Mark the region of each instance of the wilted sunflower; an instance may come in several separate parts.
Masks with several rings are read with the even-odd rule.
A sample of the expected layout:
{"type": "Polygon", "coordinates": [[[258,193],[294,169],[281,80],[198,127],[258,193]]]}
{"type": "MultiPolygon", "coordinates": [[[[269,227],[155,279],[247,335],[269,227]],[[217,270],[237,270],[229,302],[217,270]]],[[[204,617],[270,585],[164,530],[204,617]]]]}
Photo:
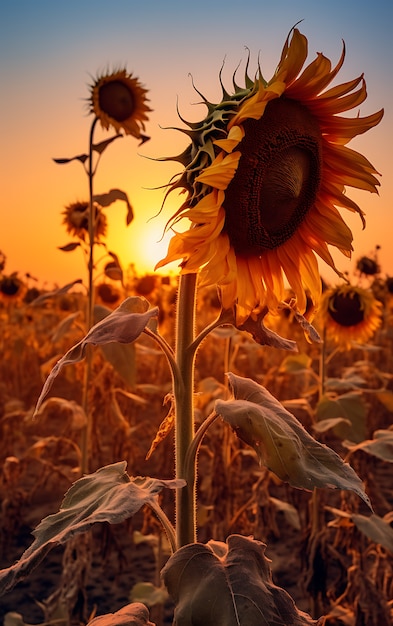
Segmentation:
{"type": "MultiPolygon", "coordinates": [[[[77,201],[66,206],[63,212],[64,217],[62,222],[66,227],[67,233],[77,237],[83,241],[88,234],[89,226],[89,202],[81,202],[77,201]]],[[[94,230],[96,238],[99,239],[106,236],[107,228],[107,220],[105,215],[102,211],[97,203],[94,203],[96,222],[94,230]]]]}
{"type": "Polygon", "coordinates": [[[181,187],[187,191],[187,199],[168,223],[173,228],[181,218],[187,217],[193,225],[185,232],[176,232],[170,242],[167,256],[157,264],[157,268],[181,258],[181,273],[200,272],[200,285],[219,285],[223,308],[236,307],[238,321],[244,320],[254,309],[266,305],[273,311],[285,295],[285,277],[296,295],[298,308],[303,312],[306,307],[306,290],[317,303],[322,289],[315,252],[339,274],[328,248],[331,244],[349,258],[352,248],[352,234],[336,207],[344,207],[363,216],[361,209],[344,193],[347,185],[375,192],[378,182],[375,169],[366,158],[345,146],[353,137],[377,125],[384,111],[365,117],[344,118],[337,115],[362,103],[367,96],[363,76],[326,90],[344,63],[345,47],[337,65],[332,69],[330,61],[321,53],[302,71],[307,55],[308,41],[295,27],[284,45],[280,62],[272,79],[268,82],[263,79],[260,68],[254,81],[249,78],[247,61],[244,87],[239,87],[233,78],[234,94],[229,95],[221,83],[223,95],[220,103],[212,104],[202,97],[209,113],[200,123],[188,123],[189,129],[183,130],[192,142],[181,155],[172,158],[184,164],[184,172],[168,186],[169,192],[181,187]]]}
{"type": "Polygon", "coordinates": [[[345,284],[325,291],[322,296],[319,314],[326,331],[326,337],[334,342],[343,350],[349,350],[352,342],[360,344],[366,343],[380,326],[382,319],[382,303],[377,300],[371,291],[358,287],[345,284]]]}
{"type": "Polygon", "coordinates": [[[144,142],[149,138],[140,132],[146,128],[144,122],[148,119],[147,113],[152,110],[147,106],[146,89],[142,87],[141,83],[124,69],[120,69],[108,74],[99,75],[90,86],[91,93],[90,100],[90,111],[100,120],[102,127],[108,130],[111,125],[117,132],[121,130],[144,142]]]}

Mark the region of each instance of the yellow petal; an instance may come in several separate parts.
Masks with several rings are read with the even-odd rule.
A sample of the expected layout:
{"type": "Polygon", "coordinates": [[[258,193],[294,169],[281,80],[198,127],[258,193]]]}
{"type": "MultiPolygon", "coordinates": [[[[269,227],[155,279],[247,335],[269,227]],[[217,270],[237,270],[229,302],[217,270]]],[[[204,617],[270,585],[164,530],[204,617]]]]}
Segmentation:
{"type": "Polygon", "coordinates": [[[225,156],[223,151],[214,159],[211,165],[201,172],[195,179],[195,180],[206,184],[217,189],[225,190],[233,178],[237,168],[241,155],[238,151],[225,156]]]}

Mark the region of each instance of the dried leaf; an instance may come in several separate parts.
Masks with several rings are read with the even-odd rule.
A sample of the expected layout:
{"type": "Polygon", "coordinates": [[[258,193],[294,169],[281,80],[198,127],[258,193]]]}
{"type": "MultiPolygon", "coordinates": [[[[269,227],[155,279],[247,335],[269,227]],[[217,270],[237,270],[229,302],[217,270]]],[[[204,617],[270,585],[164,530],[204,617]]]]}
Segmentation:
{"type": "Polygon", "coordinates": [[[299,610],[288,593],[273,583],[269,562],[265,555],[266,544],[238,535],[231,535],[225,543],[212,541],[205,545],[200,543],[190,544],[181,548],[173,554],[161,572],[166,586],[175,604],[175,626],[238,626],[242,624],[249,626],[310,626],[317,623],[309,615],[299,610]]]}
{"type": "Polygon", "coordinates": [[[298,488],[309,490],[319,487],[335,488],[354,491],[371,508],[370,500],[364,491],[362,482],[349,464],[344,462],[335,451],[315,440],[295,417],[282,406],[266,389],[250,379],[242,378],[230,373],[228,377],[235,400],[217,401],[215,407],[217,412],[235,431],[240,438],[254,448],[261,462],[281,479],[298,488]]]}
{"type": "Polygon", "coordinates": [[[298,311],[294,310],[294,316],[295,320],[299,323],[303,330],[307,339],[311,342],[318,343],[322,343],[322,340],[318,332],[312,324],[298,311]]]}
{"type": "Polygon", "coordinates": [[[134,297],[130,297],[124,301],[106,317],[93,326],[84,338],[70,349],[54,366],[44,385],[38,400],[35,411],[36,413],[50,389],[54,380],[64,366],[64,365],[81,361],[84,357],[87,344],[98,345],[107,344],[111,342],[117,342],[126,344],[131,343],[137,339],[143,331],[150,319],[158,314],[158,308],[156,307],[148,310],[149,303],[144,298],[134,297]]]}
{"type": "Polygon", "coordinates": [[[10,589],[19,581],[25,578],[43,559],[54,546],[65,543],[74,536],[88,530],[93,523],[101,522],[118,523],[133,516],[145,504],[152,502],[157,506],[156,495],[165,487],[173,489],[184,486],[185,480],[161,480],[145,477],[130,478],[126,472],[126,462],[122,461],[99,469],[95,473],[85,476],[74,483],[66,494],[58,512],[43,519],[33,532],[35,540],[14,565],[0,571],[0,595],[10,589]]]}
{"type": "Polygon", "coordinates": [[[276,348],[294,352],[298,351],[297,345],[295,341],[286,339],[282,337],[270,329],[263,325],[264,316],[265,318],[267,311],[266,309],[258,314],[255,320],[251,316],[247,318],[245,322],[237,327],[240,330],[249,332],[252,336],[255,342],[261,345],[265,345],[276,348]]]}
{"type": "Polygon", "coordinates": [[[144,604],[137,602],[126,605],[116,612],[96,617],[89,622],[89,626],[155,626],[155,624],[149,621],[149,613],[148,609],[144,604]]]}
{"type": "Polygon", "coordinates": [[[175,408],[172,401],[171,405],[168,413],[160,425],[153,441],[145,458],[147,461],[151,456],[160,443],[165,439],[172,430],[174,426],[175,418],[175,408]]]}

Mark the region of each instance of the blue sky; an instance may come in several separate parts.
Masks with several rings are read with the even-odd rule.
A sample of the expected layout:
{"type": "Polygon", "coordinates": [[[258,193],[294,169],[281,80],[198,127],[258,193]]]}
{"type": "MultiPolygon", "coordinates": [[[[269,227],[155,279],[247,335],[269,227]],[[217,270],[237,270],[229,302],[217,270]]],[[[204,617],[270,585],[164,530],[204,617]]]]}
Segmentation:
{"type": "MultiPolygon", "coordinates": [[[[123,65],[138,76],[148,89],[152,110],[148,127],[151,140],[140,149],[128,137],[107,157],[111,164],[103,164],[99,192],[108,184],[125,189],[141,208],[135,222],[145,222],[159,210],[160,201],[149,196],[145,188],[165,185],[168,168],[149,159],[179,153],[183,138],[161,127],[181,125],[176,113],[176,101],[187,119],[201,119],[205,109],[191,105],[201,100],[191,87],[190,72],[197,87],[211,100],[220,99],[218,73],[225,57],[224,82],[230,88],[233,69],[246,58],[245,45],[251,50],[251,68],[256,69],[258,54],[264,75],[269,79],[279,59],[283,43],[291,27],[301,19],[300,29],[309,39],[309,61],[321,51],[335,63],[341,54],[342,39],[348,54],[338,82],[349,80],[364,72],[369,95],[360,112],[365,115],[385,107],[385,116],[381,125],[350,145],[365,154],[382,174],[381,196],[373,199],[365,192],[358,198],[367,198],[368,229],[357,238],[358,227],[351,221],[359,254],[366,253],[378,243],[382,246],[381,256],[393,275],[393,257],[386,225],[393,226],[392,209],[393,190],[389,153],[393,129],[392,31],[393,13],[392,3],[377,1],[334,0],[323,4],[312,0],[271,2],[249,1],[217,3],[201,0],[197,3],[174,0],[150,3],[131,0],[49,2],[24,0],[2,5],[0,12],[0,76],[2,88],[0,126],[2,141],[0,164],[3,205],[0,215],[0,247],[8,258],[8,269],[34,273],[50,282],[72,280],[80,262],[75,256],[65,259],[56,247],[67,242],[60,219],[63,206],[84,193],[86,179],[76,166],[60,167],[53,164],[52,157],[73,155],[87,149],[89,122],[86,106],[89,82],[98,72],[123,65]],[[141,154],[150,158],[144,159],[141,174],[133,175],[140,166],[141,154]]],[[[132,233],[122,234],[123,215],[115,216],[112,232],[122,251],[129,241],[132,250],[132,233]]]]}

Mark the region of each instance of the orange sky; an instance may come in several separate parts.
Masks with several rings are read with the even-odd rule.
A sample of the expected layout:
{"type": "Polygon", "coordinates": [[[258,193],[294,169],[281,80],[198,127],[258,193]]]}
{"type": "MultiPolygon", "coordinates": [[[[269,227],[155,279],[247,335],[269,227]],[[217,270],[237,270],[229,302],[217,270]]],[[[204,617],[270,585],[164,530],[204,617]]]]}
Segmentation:
{"type": "MultiPolygon", "coordinates": [[[[0,21],[2,94],[1,136],[2,142],[0,157],[2,208],[0,214],[0,248],[7,257],[6,272],[30,273],[46,285],[61,284],[87,276],[80,250],[65,254],[57,249],[71,240],[62,225],[63,207],[76,200],[87,200],[88,182],[80,162],[56,165],[52,157],[70,157],[87,151],[91,116],[87,115],[88,84],[97,71],[124,65],[138,76],[149,91],[151,114],[146,131],[152,139],[139,148],[136,139],[125,137],[114,142],[103,156],[95,180],[95,193],[103,193],[117,187],[127,193],[135,209],[135,221],[125,228],[126,208],[120,201],[107,210],[109,229],[107,241],[109,249],[119,255],[124,266],[135,263],[139,272],[153,271],[155,263],[165,254],[168,240],[158,244],[166,220],[179,206],[181,199],[175,194],[168,200],[164,212],[156,218],[164,196],[163,187],[179,169],[179,164],[158,162],[151,159],[180,153],[188,141],[183,134],[162,127],[183,126],[176,113],[177,97],[182,115],[189,120],[203,119],[206,108],[192,104],[201,100],[192,88],[188,72],[192,74],[197,87],[213,102],[221,100],[218,73],[225,56],[223,77],[226,88],[230,90],[233,69],[246,58],[245,45],[251,48],[251,75],[256,70],[258,53],[263,73],[269,79],[278,61],[286,34],[294,23],[305,18],[299,29],[309,38],[309,61],[320,51],[336,62],[341,52],[342,38],[347,44],[347,58],[335,84],[352,79],[364,71],[369,95],[359,112],[365,116],[385,106],[385,116],[380,126],[351,142],[350,147],[364,153],[382,175],[379,196],[350,189],[348,193],[367,214],[367,229],[362,232],[359,217],[346,212],[344,217],[354,233],[354,258],[371,253],[377,244],[381,246],[379,257],[384,272],[393,276],[392,213],[393,184],[390,153],[393,130],[391,65],[393,46],[390,32],[391,10],[385,3],[374,3],[371,15],[368,2],[349,0],[344,6],[336,0],[323,8],[310,0],[295,3],[285,0],[279,8],[257,9],[254,1],[245,0],[239,13],[227,11],[224,15],[204,0],[197,7],[184,8],[183,3],[170,0],[152,15],[148,6],[130,9],[128,3],[114,0],[109,17],[103,2],[87,3],[83,9],[75,1],[61,8],[43,1],[33,8],[26,2],[25,12],[10,8],[0,21]],[[201,28],[200,23],[208,10],[210,15],[201,28]]],[[[341,269],[348,270],[352,267],[342,256],[334,254],[341,269]]],[[[331,281],[334,277],[321,262],[321,273],[331,281]]],[[[110,133],[99,131],[95,140],[108,138],[110,133]]]]}

